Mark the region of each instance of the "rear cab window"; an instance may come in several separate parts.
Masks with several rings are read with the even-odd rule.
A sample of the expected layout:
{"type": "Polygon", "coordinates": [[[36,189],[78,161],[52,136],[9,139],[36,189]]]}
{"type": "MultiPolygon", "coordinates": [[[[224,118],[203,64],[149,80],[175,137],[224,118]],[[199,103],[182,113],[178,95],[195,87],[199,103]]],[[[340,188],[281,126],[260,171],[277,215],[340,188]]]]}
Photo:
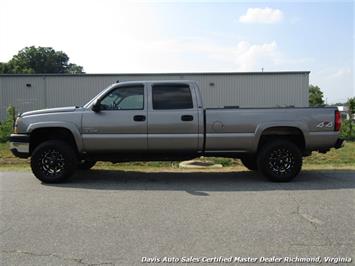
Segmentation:
{"type": "Polygon", "coordinates": [[[171,83],[173,84],[156,84],[152,86],[152,96],[153,110],[165,110],[188,109],[193,109],[193,102],[191,90],[189,84],[181,84],[175,83],[177,84],[171,83]]]}

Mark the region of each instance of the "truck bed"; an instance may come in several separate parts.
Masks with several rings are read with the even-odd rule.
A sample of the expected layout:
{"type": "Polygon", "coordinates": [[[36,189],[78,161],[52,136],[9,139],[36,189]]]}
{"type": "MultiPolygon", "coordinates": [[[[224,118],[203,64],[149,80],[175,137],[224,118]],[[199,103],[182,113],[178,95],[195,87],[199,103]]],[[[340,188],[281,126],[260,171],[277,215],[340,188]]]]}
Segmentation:
{"type": "Polygon", "coordinates": [[[258,144],[257,140],[264,130],[271,127],[293,127],[301,130],[305,138],[305,148],[311,150],[315,147],[322,149],[326,149],[334,145],[337,141],[338,135],[334,130],[334,116],[336,109],[332,107],[322,108],[314,108],[310,107],[302,108],[295,108],[209,108],[205,109],[205,122],[206,132],[205,151],[228,150],[242,152],[251,152],[256,150],[258,144]]]}

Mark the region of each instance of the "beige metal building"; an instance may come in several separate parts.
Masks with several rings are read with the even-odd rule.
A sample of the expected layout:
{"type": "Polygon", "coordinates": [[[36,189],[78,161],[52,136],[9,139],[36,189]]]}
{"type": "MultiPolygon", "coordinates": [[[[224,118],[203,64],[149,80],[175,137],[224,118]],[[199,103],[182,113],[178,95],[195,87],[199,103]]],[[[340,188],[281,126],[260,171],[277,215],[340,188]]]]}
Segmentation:
{"type": "Polygon", "coordinates": [[[270,107],[285,106],[308,107],[308,101],[309,71],[295,71],[293,72],[234,72],[212,73],[182,73],[136,74],[86,74],[74,75],[60,74],[0,75],[0,120],[5,119],[7,106],[11,105],[15,106],[18,113],[30,110],[52,107],[78,105],[82,105],[110,84],[120,81],[143,80],[177,80],[184,79],[197,81],[201,89],[205,106],[210,107],[235,106],[246,107],[270,107]]]}

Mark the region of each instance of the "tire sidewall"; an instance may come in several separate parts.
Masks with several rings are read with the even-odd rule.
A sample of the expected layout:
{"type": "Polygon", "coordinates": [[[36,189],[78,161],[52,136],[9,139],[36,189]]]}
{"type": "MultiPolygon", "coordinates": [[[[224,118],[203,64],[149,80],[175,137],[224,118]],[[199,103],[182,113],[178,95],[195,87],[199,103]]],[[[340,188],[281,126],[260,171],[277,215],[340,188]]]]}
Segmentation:
{"type": "Polygon", "coordinates": [[[258,168],[261,173],[267,177],[272,181],[277,182],[288,182],[298,175],[301,170],[302,166],[302,154],[300,150],[296,145],[289,141],[285,140],[274,140],[269,143],[264,145],[261,149],[258,156],[257,161],[258,168]],[[286,149],[292,154],[293,158],[293,163],[292,167],[289,172],[283,175],[278,175],[273,172],[269,166],[269,158],[272,152],[277,149],[282,147],[286,149]]]}
{"type": "Polygon", "coordinates": [[[252,171],[257,171],[258,168],[257,163],[257,159],[255,155],[253,156],[245,156],[240,159],[243,165],[248,169],[252,171]]]}
{"type": "Polygon", "coordinates": [[[65,142],[56,140],[49,140],[51,141],[46,141],[37,146],[32,153],[31,161],[31,165],[32,171],[36,177],[40,180],[45,183],[57,183],[63,181],[73,174],[76,168],[77,162],[77,157],[75,153],[73,148],[65,142]],[[42,163],[41,162],[41,158],[44,152],[48,151],[50,149],[54,149],[62,155],[64,160],[64,167],[63,171],[59,174],[54,176],[50,176],[41,170],[42,163]]]}

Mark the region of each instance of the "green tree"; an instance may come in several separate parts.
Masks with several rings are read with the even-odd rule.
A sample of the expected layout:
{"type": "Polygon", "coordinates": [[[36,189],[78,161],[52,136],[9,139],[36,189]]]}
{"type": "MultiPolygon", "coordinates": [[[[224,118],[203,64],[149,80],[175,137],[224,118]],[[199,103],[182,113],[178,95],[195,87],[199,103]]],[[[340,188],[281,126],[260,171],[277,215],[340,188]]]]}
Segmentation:
{"type": "Polygon", "coordinates": [[[73,73],[71,74],[79,73],[83,73],[83,67],[75,64],[69,63],[69,59],[68,55],[61,51],[56,51],[50,47],[38,47],[32,46],[30,47],[26,47],[18,52],[8,63],[0,63],[0,73],[20,74],[35,73],[73,73]]]}
{"type": "Polygon", "coordinates": [[[347,102],[348,109],[348,113],[350,118],[349,125],[349,133],[350,137],[352,137],[353,129],[353,116],[355,113],[355,97],[351,97],[353,98],[349,98],[347,102]]]}
{"type": "Polygon", "coordinates": [[[13,124],[15,120],[15,113],[16,115],[15,109],[13,106],[9,106],[7,109],[7,116],[5,121],[1,122],[0,123],[0,142],[6,142],[8,139],[13,130],[13,124]]]}
{"type": "Polygon", "coordinates": [[[354,114],[355,114],[355,97],[351,97],[353,98],[349,98],[347,102],[347,105],[349,109],[349,113],[354,114]]]}
{"type": "Polygon", "coordinates": [[[310,85],[309,88],[309,106],[313,107],[320,106],[324,106],[323,93],[319,87],[318,86],[310,85]]]}
{"type": "Polygon", "coordinates": [[[83,71],[83,67],[75,64],[70,63],[68,66],[67,71],[67,73],[74,74],[80,73],[84,73],[83,71]]]}

